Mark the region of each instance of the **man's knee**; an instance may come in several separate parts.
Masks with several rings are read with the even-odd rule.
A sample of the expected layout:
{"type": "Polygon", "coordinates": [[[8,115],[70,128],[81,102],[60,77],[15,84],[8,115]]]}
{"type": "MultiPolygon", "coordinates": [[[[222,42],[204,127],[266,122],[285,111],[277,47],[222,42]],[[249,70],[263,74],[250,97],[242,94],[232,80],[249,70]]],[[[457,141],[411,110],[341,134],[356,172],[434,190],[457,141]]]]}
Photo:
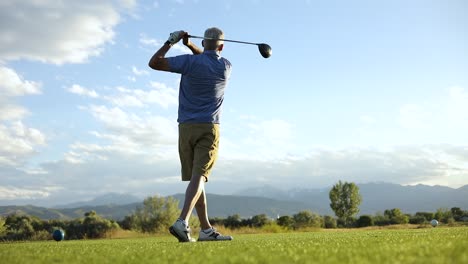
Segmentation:
{"type": "Polygon", "coordinates": [[[208,181],[208,179],[205,175],[201,174],[202,175],[198,174],[192,174],[190,182],[191,181],[192,181],[204,183],[208,181]]]}

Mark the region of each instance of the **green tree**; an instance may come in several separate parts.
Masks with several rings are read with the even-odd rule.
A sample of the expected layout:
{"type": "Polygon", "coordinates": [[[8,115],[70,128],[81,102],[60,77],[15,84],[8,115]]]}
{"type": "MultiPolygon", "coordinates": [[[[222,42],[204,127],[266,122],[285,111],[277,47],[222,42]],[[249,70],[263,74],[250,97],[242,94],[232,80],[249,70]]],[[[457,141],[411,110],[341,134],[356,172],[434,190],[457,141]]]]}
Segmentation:
{"type": "Polygon", "coordinates": [[[319,215],[314,213],[310,211],[305,210],[293,215],[294,224],[294,228],[297,229],[307,227],[321,227],[323,222],[323,219],[319,215]]]}
{"type": "Polygon", "coordinates": [[[403,214],[399,208],[395,208],[393,209],[384,211],[384,216],[385,216],[390,220],[390,224],[406,224],[409,222],[409,218],[407,215],[403,214]]]}
{"type": "Polygon", "coordinates": [[[225,227],[234,228],[239,228],[241,226],[242,220],[239,214],[235,214],[227,217],[224,222],[225,227]]]}
{"type": "Polygon", "coordinates": [[[137,228],[135,229],[145,232],[151,233],[165,231],[177,218],[180,213],[180,209],[178,207],[178,201],[172,197],[165,198],[158,196],[154,196],[148,197],[143,201],[143,206],[137,208],[131,220],[135,222],[129,225],[137,228]]]}
{"type": "Polygon", "coordinates": [[[434,216],[434,218],[443,223],[452,223],[455,221],[452,214],[452,211],[446,208],[438,208],[434,216]]]}
{"type": "Polygon", "coordinates": [[[287,216],[282,216],[277,219],[277,224],[280,226],[288,228],[293,228],[294,223],[294,219],[290,216],[286,215],[287,216]]]}
{"type": "Polygon", "coordinates": [[[39,220],[37,218],[26,215],[18,214],[11,214],[6,217],[5,220],[4,226],[6,226],[5,234],[5,238],[9,240],[28,240],[32,238],[35,233],[35,230],[32,223],[39,220]]]}
{"type": "Polygon", "coordinates": [[[433,218],[434,220],[434,213],[432,212],[416,212],[415,215],[415,217],[419,217],[418,218],[422,217],[428,222],[432,220],[433,218]]]}
{"type": "Polygon", "coordinates": [[[329,197],[331,202],[330,205],[335,214],[345,225],[345,226],[349,226],[352,221],[354,215],[356,215],[359,211],[359,206],[362,200],[359,190],[358,186],[353,183],[344,182],[339,181],[338,183],[333,186],[329,193],[329,197]]]}
{"type": "Polygon", "coordinates": [[[252,217],[251,222],[252,226],[255,227],[261,227],[267,224],[271,223],[271,221],[266,214],[259,214],[261,215],[256,215],[252,217]]]}
{"type": "Polygon", "coordinates": [[[3,237],[6,233],[7,228],[5,219],[2,217],[0,217],[0,237],[3,237]]]}
{"type": "Polygon", "coordinates": [[[453,207],[450,209],[453,217],[455,221],[461,221],[461,220],[464,215],[463,209],[462,211],[459,207],[453,207]]]}
{"type": "Polygon", "coordinates": [[[337,222],[335,218],[331,216],[327,215],[326,214],[323,218],[324,222],[324,227],[327,228],[336,228],[337,226],[337,222]]]}
{"type": "Polygon", "coordinates": [[[356,225],[359,227],[365,227],[372,226],[374,225],[374,221],[372,217],[368,215],[361,215],[356,222],[356,225]]]}
{"type": "Polygon", "coordinates": [[[84,232],[84,238],[102,238],[106,236],[108,232],[114,229],[118,228],[118,226],[115,222],[105,219],[100,216],[94,211],[89,211],[84,214],[85,217],[82,222],[82,229],[84,232]]]}

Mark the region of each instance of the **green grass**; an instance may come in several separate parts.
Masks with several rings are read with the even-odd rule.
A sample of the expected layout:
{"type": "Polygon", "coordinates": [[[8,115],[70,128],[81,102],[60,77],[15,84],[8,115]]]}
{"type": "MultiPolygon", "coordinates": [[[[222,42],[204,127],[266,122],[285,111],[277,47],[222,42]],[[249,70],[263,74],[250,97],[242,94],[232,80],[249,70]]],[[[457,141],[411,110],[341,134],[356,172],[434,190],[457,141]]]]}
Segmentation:
{"type": "Polygon", "coordinates": [[[170,236],[129,239],[109,239],[54,242],[55,241],[0,243],[0,259],[2,263],[113,263],[221,263],[426,263],[468,263],[468,227],[448,228],[354,230],[342,230],[296,233],[236,235],[232,242],[214,242],[180,243],[170,236]]]}

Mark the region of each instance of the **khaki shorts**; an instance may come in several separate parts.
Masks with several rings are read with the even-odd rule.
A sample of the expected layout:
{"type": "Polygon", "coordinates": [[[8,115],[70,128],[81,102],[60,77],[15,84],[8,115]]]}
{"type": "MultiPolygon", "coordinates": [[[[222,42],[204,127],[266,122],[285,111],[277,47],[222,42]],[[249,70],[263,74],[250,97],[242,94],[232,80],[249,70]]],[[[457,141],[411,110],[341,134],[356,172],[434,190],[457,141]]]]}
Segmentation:
{"type": "Polygon", "coordinates": [[[216,160],[218,151],[219,141],[219,124],[179,124],[179,155],[181,163],[182,181],[190,181],[192,175],[199,175],[204,176],[206,183],[216,160]]]}

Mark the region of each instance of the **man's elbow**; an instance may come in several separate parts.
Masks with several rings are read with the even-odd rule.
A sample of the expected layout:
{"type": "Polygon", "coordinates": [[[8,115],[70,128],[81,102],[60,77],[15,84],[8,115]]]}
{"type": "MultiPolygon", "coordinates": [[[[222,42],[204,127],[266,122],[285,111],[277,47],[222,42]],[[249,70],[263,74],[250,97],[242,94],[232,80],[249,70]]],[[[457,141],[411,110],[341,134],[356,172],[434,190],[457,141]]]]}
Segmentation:
{"type": "Polygon", "coordinates": [[[158,63],[157,65],[156,60],[152,60],[154,59],[150,60],[148,63],[148,66],[152,69],[156,70],[160,70],[158,68],[158,63]]]}
{"type": "Polygon", "coordinates": [[[154,58],[156,59],[151,59],[148,64],[149,67],[155,70],[166,71],[170,70],[169,69],[169,66],[167,62],[164,58],[154,58]]]}

